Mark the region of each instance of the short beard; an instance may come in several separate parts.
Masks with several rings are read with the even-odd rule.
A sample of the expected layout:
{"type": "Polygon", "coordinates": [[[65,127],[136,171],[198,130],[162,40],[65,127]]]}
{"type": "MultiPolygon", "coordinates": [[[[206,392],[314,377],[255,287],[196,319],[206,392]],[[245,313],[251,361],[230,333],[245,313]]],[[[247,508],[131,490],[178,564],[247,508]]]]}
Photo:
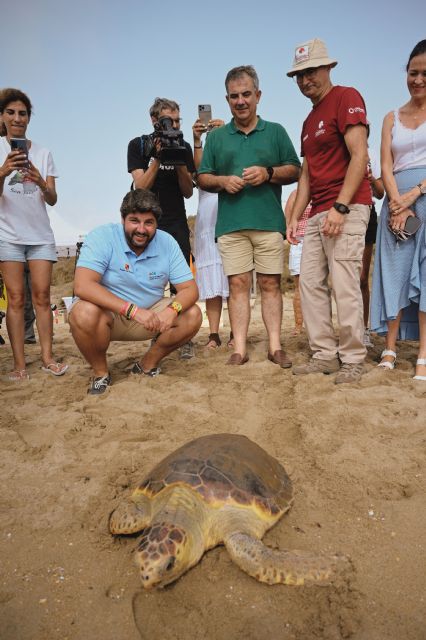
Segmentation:
{"type": "Polygon", "coordinates": [[[133,250],[139,250],[143,248],[144,251],[148,246],[155,236],[155,232],[152,237],[145,235],[144,236],[146,239],[146,243],[143,247],[139,245],[133,243],[132,239],[134,234],[131,236],[125,232],[125,236],[128,246],[133,250]]]}

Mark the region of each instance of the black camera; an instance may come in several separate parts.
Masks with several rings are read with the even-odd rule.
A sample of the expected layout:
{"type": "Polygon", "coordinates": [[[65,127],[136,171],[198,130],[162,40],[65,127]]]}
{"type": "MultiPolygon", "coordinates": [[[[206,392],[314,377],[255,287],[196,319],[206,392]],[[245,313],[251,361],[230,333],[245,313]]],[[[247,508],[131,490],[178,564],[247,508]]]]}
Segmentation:
{"type": "Polygon", "coordinates": [[[183,133],[179,130],[173,128],[173,119],[167,116],[162,116],[154,125],[154,132],[146,136],[142,136],[143,142],[143,154],[145,158],[158,157],[161,163],[169,166],[186,165],[186,149],[183,139],[183,133]],[[157,143],[160,142],[160,152],[157,151],[157,143]]]}

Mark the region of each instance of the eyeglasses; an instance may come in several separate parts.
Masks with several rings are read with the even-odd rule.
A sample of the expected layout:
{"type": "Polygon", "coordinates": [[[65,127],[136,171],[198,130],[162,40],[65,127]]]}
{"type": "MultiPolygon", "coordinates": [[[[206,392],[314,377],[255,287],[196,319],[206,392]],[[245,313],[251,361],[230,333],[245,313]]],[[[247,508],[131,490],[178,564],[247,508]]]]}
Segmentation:
{"type": "Polygon", "coordinates": [[[308,80],[312,80],[317,74],[320,69],[325,68],[325,65],[324,65],[314,68],[308,68],[302,71],[297,72],[293,77],[294,82],[300,82],[305,76],[308,80]]]}

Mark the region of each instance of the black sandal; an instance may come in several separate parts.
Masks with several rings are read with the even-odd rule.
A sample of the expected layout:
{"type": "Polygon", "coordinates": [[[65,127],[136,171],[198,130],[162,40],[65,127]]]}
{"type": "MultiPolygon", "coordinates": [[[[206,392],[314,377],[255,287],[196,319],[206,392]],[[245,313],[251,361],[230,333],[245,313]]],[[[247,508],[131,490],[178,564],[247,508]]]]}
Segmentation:
{"type": "Polygon", "coordinates": [[[208,337],[208,342],[206,346],[211,342],[214,342],[216,345],[216,347],[220,347],[222,343],[221,342],[220,337],[218,333],[210,333],[208,337]]]}

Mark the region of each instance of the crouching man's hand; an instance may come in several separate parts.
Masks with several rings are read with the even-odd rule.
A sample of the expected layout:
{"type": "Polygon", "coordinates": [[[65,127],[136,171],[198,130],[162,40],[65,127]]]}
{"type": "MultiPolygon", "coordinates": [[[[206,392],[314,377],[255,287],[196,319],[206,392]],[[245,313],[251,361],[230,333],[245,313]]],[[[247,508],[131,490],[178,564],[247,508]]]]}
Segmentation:
{"type": "Polygon", "coordinates": [[[147,331],[154,332],[159,332],[163,329],[160,328],[160,320],[159,315],[152,311],[146,309],[138,308],[138,309],[133,319],[143,325],[147,331]]]}
{"type": "Polygon", "coordinates": [[[169,306],[158,313],[159,325],[160,325],[159,332],[162,333],[166,331],[172,327],[177,316],[175,311],[169,306]]]}

